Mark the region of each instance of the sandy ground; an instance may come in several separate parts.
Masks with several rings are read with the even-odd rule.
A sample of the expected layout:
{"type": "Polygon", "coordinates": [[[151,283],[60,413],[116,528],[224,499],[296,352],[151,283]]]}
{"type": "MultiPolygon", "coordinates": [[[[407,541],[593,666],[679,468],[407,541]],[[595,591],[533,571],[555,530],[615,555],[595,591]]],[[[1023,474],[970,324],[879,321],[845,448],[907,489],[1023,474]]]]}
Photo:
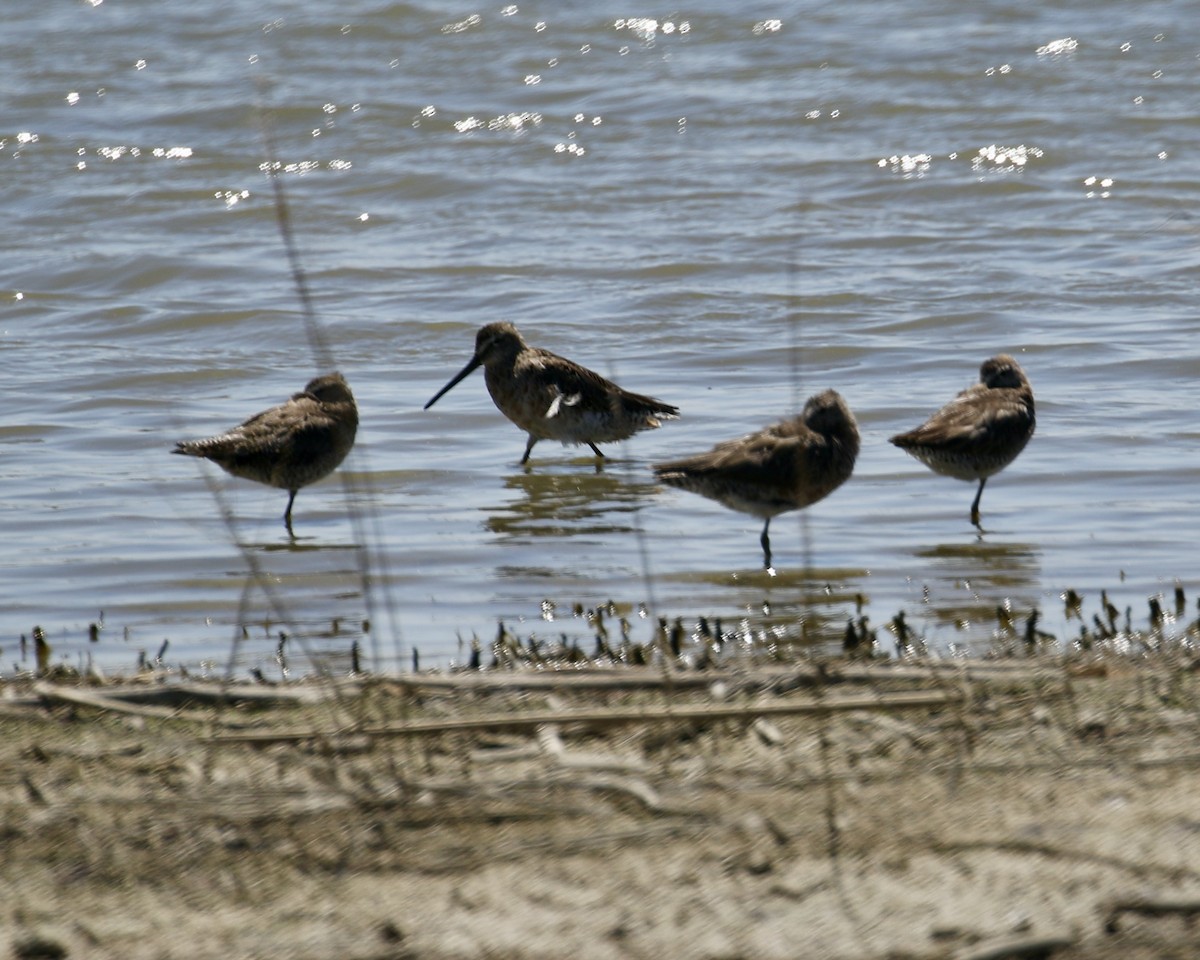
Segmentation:
{"type": "Polygon", "coordinates": [[[1200,956],[1200,719],[1197,661],[1180,655],[1152,660],[1026,661],[947,665],[810,664],[667,678],[652,670],[476,675],[232,690],[227,702],[211,699],[214,690],[153,682],[89,688],[72,679],[8,681],[0,691],[0,956],[103,958],[673,958],[1163,958],[1200,956]]]}

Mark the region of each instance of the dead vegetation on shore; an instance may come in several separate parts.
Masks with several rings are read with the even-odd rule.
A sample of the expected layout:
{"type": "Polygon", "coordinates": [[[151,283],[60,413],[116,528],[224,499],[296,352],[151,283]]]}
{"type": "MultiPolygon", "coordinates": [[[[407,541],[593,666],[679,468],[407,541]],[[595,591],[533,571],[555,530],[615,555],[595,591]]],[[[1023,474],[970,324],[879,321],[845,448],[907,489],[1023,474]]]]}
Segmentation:
{"type": "Polygon", "coordinates": [[[981,661],[811,662],[684,673],[654,668],[526,670],[352,678],[272,687],[162,682],[91,685],[17,678],[1,686],[0,796],[6,949],[18,957],[722,957],[913,958],[1194,956],[1200,945],[1200,718],[1195,655],[1181,649],[1152,656],[981,661]]]}

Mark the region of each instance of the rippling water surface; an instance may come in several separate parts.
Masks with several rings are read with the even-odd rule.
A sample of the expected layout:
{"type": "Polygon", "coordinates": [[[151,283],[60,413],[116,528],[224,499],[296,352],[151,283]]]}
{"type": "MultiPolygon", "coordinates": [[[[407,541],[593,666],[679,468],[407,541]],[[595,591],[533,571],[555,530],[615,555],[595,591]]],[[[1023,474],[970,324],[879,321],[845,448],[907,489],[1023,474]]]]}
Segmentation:
{"type": "Polygon", "coordinates": [[[1148,598],[1183,584],[1194,620],[1196,479],[1200,473],[1200,323],[1197,319],[1200,47],[1184,2],[729,4],[703,0],[677,12],[565,3],[462,6],[353,0],[334,6],[231,1],[196,5],[90,0],[23,7],[0,33],[3,90],[0,327],[8,387],[0,424],[0,671],[31,667],[18,639],[40,624],[60,662],[128,668],[140,654],[196,669],[279,671],[280,632],[289,665],[306,649],[345,669],[356,642],[368,666],[446,665],[505,624],[519,634],[591,645],[592,627],[572,612],[614,601],[644,643],[657,617],[714,618],[747,638],[836,640],[859,607],[879,628],[897,612],[936,649],[988,645],[1000,605],[1063,638],[1075,633],[1059,595],[1079,590],[1089,620],[1102,590],[1142,623],[1148,598]],[[277,227],[265,161],[278,162],[318,318],[363,414],[358,445],[342,474],[299,493],[294,544],[279,521],[287,496],[168,455],[174,440],[218,432],[297,391],[317,368],[277,227]],[[802,515],[784,515],[772,527],[777,576],[760,571],[759,521],[654,483],[648,465],[763,426],[827,385],[839,389],[858,416],[864,444],[852,481],[802,515]],[[528,470],[517,466],[525,437],[493,408],[477,372],[426,413],[421,406],[470,356],[475,329],[497,318],[515,321],[530,340],[683,408],[683,419],[614,447],[601,468],[577,449],[539,444],[528,470]],[[982,359],[1003,350],[1018,355],[1038,395],[1038,433],[1021,457],[987,486],[982,536],[967,522],[972,486],[935,475],[887,443],[974,380],[982,359]],[[265,146],[255,103],[263,103],[275,145],[265,146]]]}

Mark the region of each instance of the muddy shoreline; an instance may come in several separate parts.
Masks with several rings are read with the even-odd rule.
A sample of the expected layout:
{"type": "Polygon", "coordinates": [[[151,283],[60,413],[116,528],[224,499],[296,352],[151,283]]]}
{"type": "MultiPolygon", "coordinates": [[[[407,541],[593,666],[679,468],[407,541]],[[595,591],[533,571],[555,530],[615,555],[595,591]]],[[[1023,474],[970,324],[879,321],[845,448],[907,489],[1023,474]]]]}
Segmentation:
{"type": "Polygon", "coordinates": [[[1200,947],[1200,726],[1195,655],[1179,650],[1169,655],[997,661],[818,662],[671,675],[655,668],[541,670],[369,677],[268,687],[149,681],[86,685],[76,678],[18,678],[0,683],[3,916],[1,949],[16,957],[184,958],[733,957],[772,958],[1192,957],[1200,947]]]}

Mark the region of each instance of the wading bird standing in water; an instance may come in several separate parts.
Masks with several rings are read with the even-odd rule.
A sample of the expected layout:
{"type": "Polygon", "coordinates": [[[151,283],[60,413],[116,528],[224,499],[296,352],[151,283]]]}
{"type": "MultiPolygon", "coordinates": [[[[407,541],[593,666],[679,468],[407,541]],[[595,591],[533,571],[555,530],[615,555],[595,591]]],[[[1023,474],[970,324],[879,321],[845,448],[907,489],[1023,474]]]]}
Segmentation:
{"type": "Polygon", "coordinates": [[[889,438],[891,443],[903,449],[939,474],[967,481],[980,481],[970,512],[971,523],[980,526],[979,504],[987,479],[1010,464],[1025,447],[1035,430],[1035,408],[1032,388],[1022,369],[1012,356],[1001,354],[986,360],[980,367],[980,382],[963,391],[916,429],[889,438]]]}
{"type": "Polygon", "coordinates": [[[546,350],[529,346],[512,323],[495,321],[478,330],[473,359],[424,405],[426,409],[482,364],[487,389],[499,411],[529,436],[521,464],[528,462],[533,446],[540,440],[557,440],[565,444],[587,444],[598,458],[604,456],[596,444],[623,440],[640,431],[659,427],[661,420],[678,418],[679,409],[650,397],[631,393],[589,369],[546,350]]]}
{"type": "Polygon", "coordinates": [[[223,434],[205,439],[179,442],[172,452],[211,460],[232,475],[287,490],[290,498],[283,519],[290,535],[292,507],[298,490],[327,476],[342,462],[353,446],[358,424],[358,412],[352,392],[341,374],[336,372],[314,378],[299,392],[284,403],[262,412],[223,434]]]}
{"type": "Polygon", "coordinates": [[[859,451],[860,441],[856,420],[840,395],[831,389],[809,398],[801,414],[740,438],[720,443],[707,453],[654,465],[654,472],[662,482],[711,498],[732,509],[765,519],[760,541],[766,570],[771,568],[771,551],[768,532],[771,519],[784,512],[802,509],[824,498],[850,478],[859,451]]]}

